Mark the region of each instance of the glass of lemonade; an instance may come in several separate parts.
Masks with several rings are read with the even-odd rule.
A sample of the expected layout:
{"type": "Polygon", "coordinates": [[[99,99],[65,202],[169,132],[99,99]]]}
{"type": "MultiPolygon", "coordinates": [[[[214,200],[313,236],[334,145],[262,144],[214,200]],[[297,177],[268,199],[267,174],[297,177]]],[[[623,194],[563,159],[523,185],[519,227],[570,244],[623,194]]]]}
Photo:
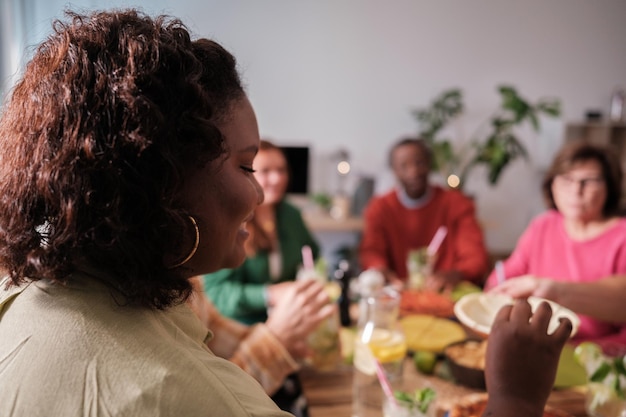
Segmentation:
{"type": "Polygon", "coordinates": [[[434,261],[434,257],[430,256],[426,247],[422,247],[422,248],[410,250],[407,256],[407,262],[408,280],[407,285],[409,289],[420,289],[424,287],[425,280],[432,272],[434,261]]]}
{"type": "Polygon", "coordinates": [[[377,367],[380,365],[392,388],[398,388],[402,386],[402,373],[403,363],[407,350],[406,339],[399,327],[397,322],[400,296],[398,292],[389,288],[385,288],[380,291],[368,297],[361,299],[360,313],[357,337],[355,341],[354,352],[353,409],[353,416],[362,417],[379,416],[382,408],[384,395],[377,374],[377,367]]]}
{"type": "Polygon", "coordinates": [[[383,417],[427,417],[427,415],[423,413],[416,407],[411,403],[397,400],[394,404],[387,398],[385,398],[383,404],[383,417]]]}

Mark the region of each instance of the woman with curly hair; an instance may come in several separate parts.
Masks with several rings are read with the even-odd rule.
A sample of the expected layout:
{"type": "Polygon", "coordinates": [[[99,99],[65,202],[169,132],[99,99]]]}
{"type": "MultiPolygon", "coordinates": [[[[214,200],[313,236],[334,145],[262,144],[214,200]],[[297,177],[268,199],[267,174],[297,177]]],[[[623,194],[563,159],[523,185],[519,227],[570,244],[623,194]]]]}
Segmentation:
{"type": "Polygon", "coordinates": [[[238,266],[245,258],[246,225],[264,196],[252,173],[252,163],[260,143],[255,114],[243,90],[233,56],[216,43],[205,39],[193,40],[182,22],[164,17],[153,19],[130,9],[81,15],[68,12],[68,21],[54,23],[54,32],[38,49],[9,100],[0,121],[0,267],[9,274],[0,284],[0,416],[274,416],[284,415],[251,377],[234,364],[214,356],[206,346],[207,331],[184,302],[193,290],[188,278],[222,268],[238,266]]]}
{"type": "MultiPolygon", "coordinates": [[[[218,358],[206,347],[207,331],[185,302],[193,291],[190,277],[241,264],[245,256],[246,224],[264,197],[251,169],[260,141],[254,112],[241,86],[233,57],[217,43],[205,39],[193,40],[181,22],[163,17],[153,19],[130,10],[81,15],[70,13],[68,23],[56,22],[54,32],[39,48],[13,92],[0,119],[0,267],[9,273],[0,283],[0,415],[4,417],[80,416],[284,416],[256,382],[233,363],[218,358]]],[[[552,354],[544,359],[556,369],[560,339],[543,337],[541,342],[516,344],[528,348],[550,346],[552,354]]],[[[513,396],[540,406],[543,399],[524,388],[504,397],[508,402],[513,396]]],[[[526,316],[503,327],[514,330],[529,323],[526,316]]],[[[496,391],[507,385],[498,383],[509,374],[503,371],[494,378],[496,391]]],[[[546,331],[545,326],[528,332],[529,340],[546,331]]],[[[494,350],[494,358],[509,347],[501,342],[494,350]]],[[[503,332],[502,342],[516,343],[515,339],[503,332]]],[[[511,364],[519,364],[518,357],[535,357],[521,352],[511,364]]]]}

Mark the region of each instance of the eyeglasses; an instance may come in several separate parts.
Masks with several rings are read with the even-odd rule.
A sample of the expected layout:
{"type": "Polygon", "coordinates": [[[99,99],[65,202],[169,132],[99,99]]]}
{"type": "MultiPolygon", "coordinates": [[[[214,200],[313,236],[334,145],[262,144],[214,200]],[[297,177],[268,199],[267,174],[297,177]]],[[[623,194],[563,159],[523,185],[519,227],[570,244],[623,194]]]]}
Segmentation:
{"type": "Polygon", "coordinates": [[[600,189],[605,183],[604,179],[600,177],[578,178],[578,179],[566,174],[558,175],[554,178],[554,183],[558,186],[564,188],[569,188],[576,187],[576,189],[580,189],[585,190],[585,189],[594,190],[594,191],[600,189]]]}

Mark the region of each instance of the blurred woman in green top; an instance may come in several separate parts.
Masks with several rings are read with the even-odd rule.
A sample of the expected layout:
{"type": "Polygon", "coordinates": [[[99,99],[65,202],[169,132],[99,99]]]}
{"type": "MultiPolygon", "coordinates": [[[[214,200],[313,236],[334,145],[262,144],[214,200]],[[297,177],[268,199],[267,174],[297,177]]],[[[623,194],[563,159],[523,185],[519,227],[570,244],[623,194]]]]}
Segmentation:
{"type": "Polygon", "coordinates": [[[283,295],[292,284],[302,263],[301,249],[305,245],[311,246],[315,258],[319,252],[319,246],[304,223],[299,209],[284,200],[289,180],[289,171],[285,155],[279,147],[265,140],[261,140],[259,151],[253,163],[254,175],[264,191],[264,201],[256,210],[253,220],[246,225],[251,236],[246,242],[247,258],[243,265],[235,269],[226,269],[203,276],[206,293],[222,314],[246,324],[252,324],[265,321],[267,317],[267,309],[272,307],[283,295]]]}
{"type": "MultiPolygon", "coordinates": [[[[264,191],[264,202],[255,209],[254,218],[246,225],[250,235],[245,244],[247,257],[242,266],[235,269],[226,269],[203,276],[205,292],[222,314],[246,324],[253,324],[266,321],[268,312],[280,299],[284,297],[294,283],[298,270],[303,263],[301,248],[306,245],[311,246],[314,258],[318,256],[319,246],[306,226],[298,209],[284,200],[289,180],[289,171],[285,155],[279,147],[267,141],[261,140],[259,150],[253,162],[254,175],[264,191]]],[[[296,374],[292,374],[278,392],[272,398],[279,407],[298,416],[308,416],[306,400],[302,395],[301,387],[296,374]]]]}

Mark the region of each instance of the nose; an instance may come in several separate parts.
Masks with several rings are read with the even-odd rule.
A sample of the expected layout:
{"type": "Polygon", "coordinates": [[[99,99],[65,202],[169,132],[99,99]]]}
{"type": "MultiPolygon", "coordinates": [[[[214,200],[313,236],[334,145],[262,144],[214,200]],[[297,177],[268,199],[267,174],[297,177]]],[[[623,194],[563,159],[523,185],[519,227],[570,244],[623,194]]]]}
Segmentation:
{"type": "Polygon", "coordinates": [[[273,185],[278,183],[282,181],[282,177],[283,177],[282,173],[281,173],[277,171],[273,171],[269,173],[268,178],[268,183],[273,185]]]}

